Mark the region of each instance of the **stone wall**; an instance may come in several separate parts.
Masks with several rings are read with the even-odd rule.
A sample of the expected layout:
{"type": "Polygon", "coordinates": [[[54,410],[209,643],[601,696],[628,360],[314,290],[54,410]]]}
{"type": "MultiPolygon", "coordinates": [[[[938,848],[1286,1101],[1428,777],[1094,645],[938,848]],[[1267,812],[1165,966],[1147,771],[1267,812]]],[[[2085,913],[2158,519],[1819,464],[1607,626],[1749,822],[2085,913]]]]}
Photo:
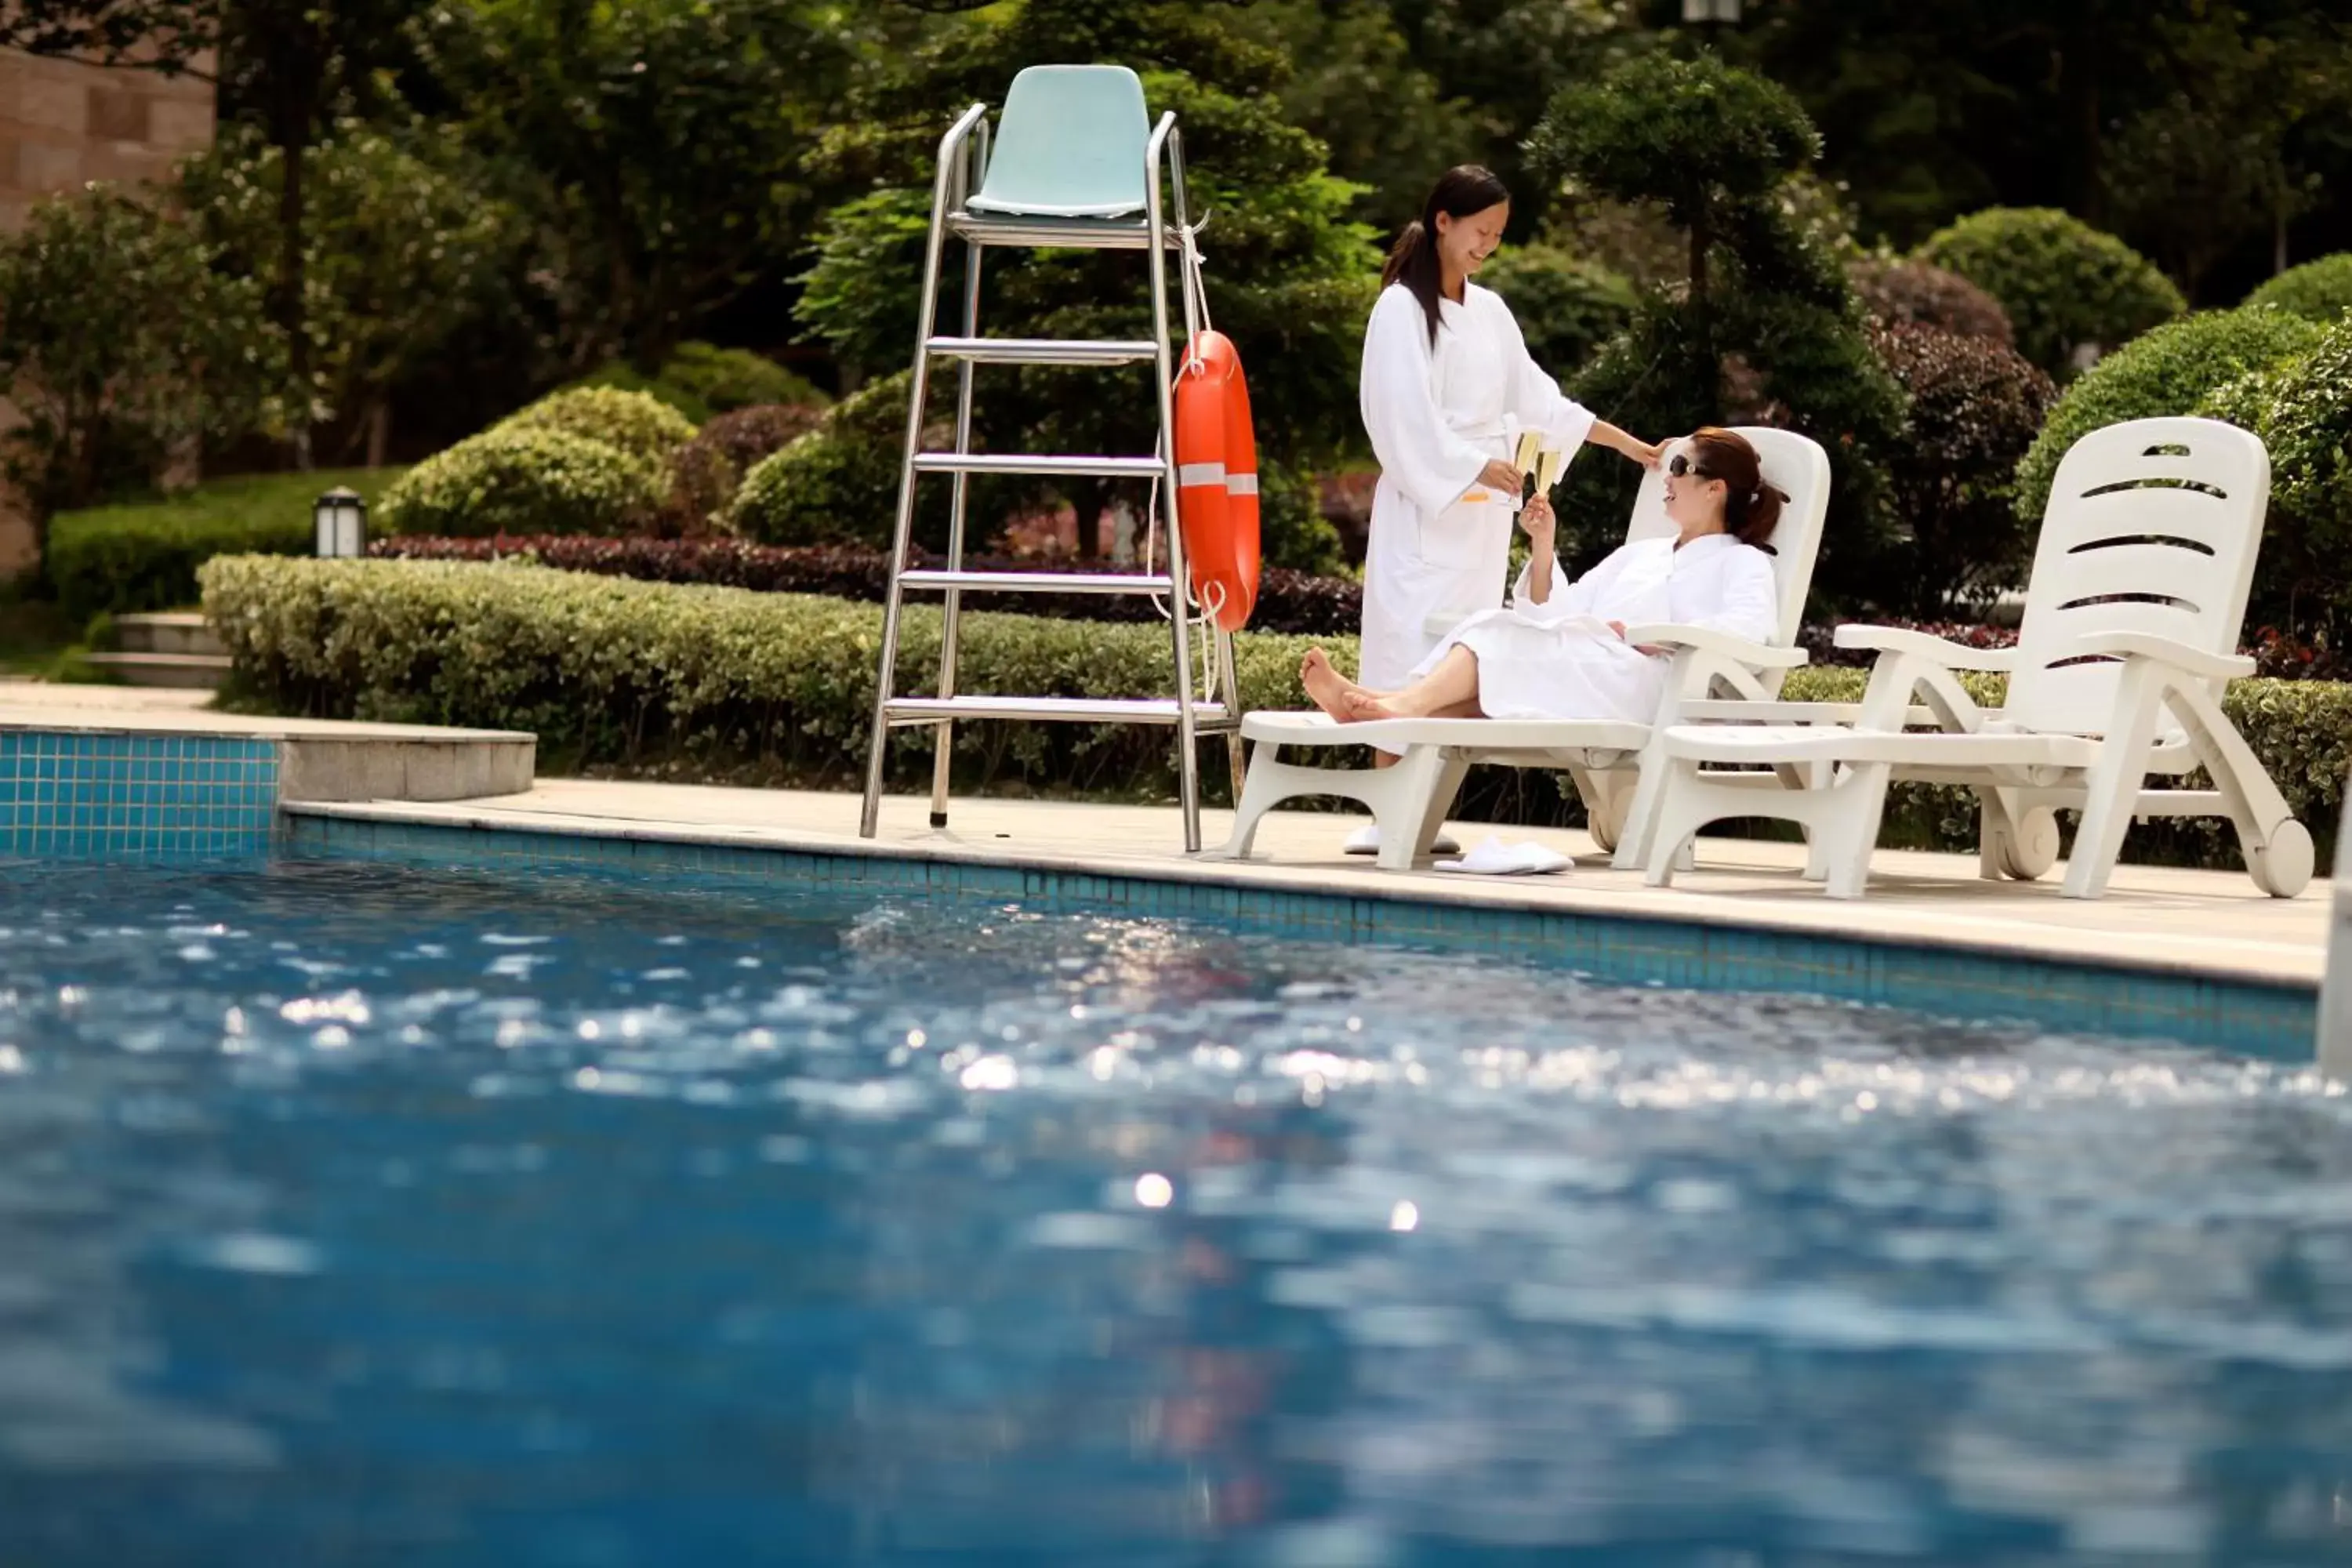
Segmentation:
{"type": "MultiPolygon", "coordinates": [[[[188,76],[166,78],[144,70],[110,68],[0,50],[0,232],[15,232],[39,196],[96,180],[128,182],[162,178],[177,160],[211,143],[215,130],[215,95],[211,82],[188,76]]],[[[31,563],[34,534],[20,502],[0,491],[0,578],[31,563]]],[[[15,411],[0,399],[0,429],[14,422],[15,411]]]]}

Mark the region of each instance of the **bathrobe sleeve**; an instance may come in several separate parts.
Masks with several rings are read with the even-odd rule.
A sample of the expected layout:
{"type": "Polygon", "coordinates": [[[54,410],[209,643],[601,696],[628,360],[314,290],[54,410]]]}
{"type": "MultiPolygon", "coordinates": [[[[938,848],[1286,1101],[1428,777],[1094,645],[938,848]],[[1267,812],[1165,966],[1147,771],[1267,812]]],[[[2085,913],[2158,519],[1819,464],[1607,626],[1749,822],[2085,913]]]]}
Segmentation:
{"type": "Polygon", "coordinates": [[[1425,517],[1437,517],[1475,483],[1488,458],[1448,426],[1432,389],[1432,354],[1423,311],[1409,290],[1395,285],[1382,290],[1367,326],[1360,377],[1361,417],[1381,471],[1425,517]]]}
{"type": "Polygon", "coordinates": [[[1513,587],[1513,609],[1528,619],[1546,625],[1592,613],[1603,591],[1621,574],[1629,546],[1622,546],[1580,578],[1571,581],[1556,556],[1553,563],[1553,589],[1549,599],[1539,605],[1528,599],[1531,562],[1524,565],[1513,587]]]}
{"type": "Polygon", "coordinates": [[[1562,472],[1587,438],[1598,416],[1563,394],[1555,376],[1536,363],[1526,348],[1523,334],[1508,307],[1498,296],[1493,296],[1492,312],[1497,331],[1506,336],[1504,360],[1511,367],[1507,405],[1523,428],[1539,428],[1562,452],[1562,472]]]}
{"type": "Polygon", "coordinates": [[[1761,550],[1743,543],[1725,552],[1718,584],[1721,595],[1718,605],[1694,623],[1704,628],[1728,633],[1756,642],[1767,642],[1779,628],[1778,588],[1770,557],[1761,550]]]}

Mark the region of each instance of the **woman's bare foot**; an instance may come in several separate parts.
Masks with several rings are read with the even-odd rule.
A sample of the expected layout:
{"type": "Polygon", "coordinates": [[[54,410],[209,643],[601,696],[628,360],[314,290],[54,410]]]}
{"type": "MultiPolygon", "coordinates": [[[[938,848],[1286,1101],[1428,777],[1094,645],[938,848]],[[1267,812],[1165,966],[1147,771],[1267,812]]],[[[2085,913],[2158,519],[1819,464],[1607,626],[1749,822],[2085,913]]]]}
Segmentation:
{"type": "Polygon", "coordinates": [[[1345,721],[1366,721],[1407,716],[1397,709],[1393,694],[1379,693],[1359,686],[1350,685],[1341,694],[1342,702],[1348,710],[1339,717],[1345,721]]]}
{"type": "Polygon", "coordinates": [[[1308,696],[1328,716],[1344,723],[1351,719],[1347,701],[1348,695],[1354,688],[1332,666],[1326,653],[1318,647],[1310,649],[1302,659],[1301,679],[1308,696]]]}

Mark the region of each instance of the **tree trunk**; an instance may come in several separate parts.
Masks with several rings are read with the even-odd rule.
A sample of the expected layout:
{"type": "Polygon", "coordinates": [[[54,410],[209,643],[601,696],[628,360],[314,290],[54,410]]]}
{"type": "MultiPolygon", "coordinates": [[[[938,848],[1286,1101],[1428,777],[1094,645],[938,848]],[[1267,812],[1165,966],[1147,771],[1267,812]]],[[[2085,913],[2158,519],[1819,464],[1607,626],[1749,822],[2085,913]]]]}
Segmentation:
{"type": "Polygon", "coordinates": [[[2095,227],[2104,221],[2103,158],[2099,55],[2103,17],[2098,0],[2077,0],[2077,19],[2062,54],[2061,73],[2075,138],[2075,211],[2095,227]]]}
{"type": "Polygon", "coordinates": [[[2286,202],[2282,198],[2274,204],[2273,260],[2274,278],[2289,269],[2288,221],[2286,202]]]}
{"type": "Polygon", "coordinates": [[[370,469],[381,468],[386,461],[391,415],[388,398],[380,395],[373,402],[367,417],[367,440],[365,464],[370,469]]]}
{"type": "Polygon", "coordinates": [[[311,423],[312,401],[310,347],[305,321],[304,175],[311,120],[307,102],[299,110],[289,106],[280,118],[280,149],[283,173],[278,216],[280,247],[278,321],[287,336],[289,376],[296,399],[290,420],[290,438],[296,468],[306,472],[314,468],[311,423]]]}

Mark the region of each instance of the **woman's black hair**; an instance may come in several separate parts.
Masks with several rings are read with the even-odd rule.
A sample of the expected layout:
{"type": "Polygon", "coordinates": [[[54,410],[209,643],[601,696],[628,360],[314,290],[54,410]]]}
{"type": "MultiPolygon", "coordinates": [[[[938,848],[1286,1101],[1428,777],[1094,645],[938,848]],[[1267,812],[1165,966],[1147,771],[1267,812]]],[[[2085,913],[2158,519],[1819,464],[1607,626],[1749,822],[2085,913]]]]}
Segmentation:
{"type": "Polygon", "coordinates": [[[1434,344],[1441,320],[1442,270],[1437,250],[1436,219],[1440,214],[1457,219],[1479,213],[1509,200],[1509,192],[1499,178],[1483,165],[1466,164],[1449,169],[1436,183],[1424,202],[1421,217],[1406,226],[1392,248],[1382,275],[1382,288],[1402,281],[1423,308],[1431,343],[1434,344]]]}

